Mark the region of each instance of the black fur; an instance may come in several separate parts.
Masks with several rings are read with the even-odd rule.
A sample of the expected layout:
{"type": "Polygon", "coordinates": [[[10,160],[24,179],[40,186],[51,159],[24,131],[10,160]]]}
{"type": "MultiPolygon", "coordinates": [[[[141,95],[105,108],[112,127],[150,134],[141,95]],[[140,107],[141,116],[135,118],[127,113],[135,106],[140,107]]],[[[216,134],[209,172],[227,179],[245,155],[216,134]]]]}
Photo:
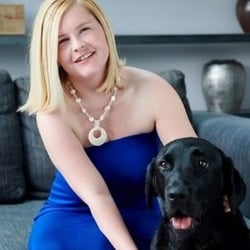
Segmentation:
{"type": "Polygon", "coordinates": [[[153,197],[158,197],[162,209],[163,217],[152,241],[151,250],[234,250],[238,249],[245,250],[250,250],[250,234],[241,214],[239,207],[245,196],[246,188],[244,183],[238,172],[234,167],[232,161],[220,150],[216,146],[201,138],[182,138],[171,142],[162,147],[156,158],[152,160],[147,169],[146,184],[145,189],[149,208],[152,202],[153,197]],[[227,195],[231,212],[225,213],[222,201],[225,194],[227,195]]]}

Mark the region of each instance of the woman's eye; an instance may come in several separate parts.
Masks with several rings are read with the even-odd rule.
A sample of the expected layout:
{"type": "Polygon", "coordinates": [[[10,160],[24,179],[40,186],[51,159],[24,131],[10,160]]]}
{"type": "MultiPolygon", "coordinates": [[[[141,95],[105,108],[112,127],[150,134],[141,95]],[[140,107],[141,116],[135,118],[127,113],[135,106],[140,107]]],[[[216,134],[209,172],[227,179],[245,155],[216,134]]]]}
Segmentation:
{"type": "Polygon", "coordinates": [[[70,39],[66,38],[62,38],[64,39],[60,39],[58,43],[60,45],[64,43],[70,39]]]}
{"type": "Polygon", "coordinates": [[[80,34],[85,32],[85,31],[89,30],[89,27],[83,27],[85,28],[81,28],[79,34],[80,32],[80,34]]]}

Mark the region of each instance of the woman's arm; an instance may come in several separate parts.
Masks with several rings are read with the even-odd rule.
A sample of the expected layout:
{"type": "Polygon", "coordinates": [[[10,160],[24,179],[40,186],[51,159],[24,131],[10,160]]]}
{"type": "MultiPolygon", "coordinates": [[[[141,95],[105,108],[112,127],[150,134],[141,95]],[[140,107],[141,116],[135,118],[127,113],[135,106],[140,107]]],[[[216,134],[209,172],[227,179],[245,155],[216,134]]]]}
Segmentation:
{"type": "Polygon", "coordinates": [[[114,247],[115,249],[124,250],[122,249],[131,250],[137,249],[127,229],[110,193],[106,184],[101,176],[86,154],[83,147],[67,124],[59,114],[55,113],[51,114],[37,114],[37,125],[46,149],[52,161],[56,167],[62,174],[70,186],[79,197],[88,205],[97,224],[100,229],[114,247]]]}
{"type": "Polygon", "coordinates": [[[169,83],[162,79],[158,79],[157,83],[156,94],[154,94],[158,97],[154,100],[154,110],[156,126],[157,131],[161,140],[163,144],[165,144],[172,140],[183,137],[197,137],[197,136],[189,120],[183,104],[179,96],[173,88],[169,83]]]}

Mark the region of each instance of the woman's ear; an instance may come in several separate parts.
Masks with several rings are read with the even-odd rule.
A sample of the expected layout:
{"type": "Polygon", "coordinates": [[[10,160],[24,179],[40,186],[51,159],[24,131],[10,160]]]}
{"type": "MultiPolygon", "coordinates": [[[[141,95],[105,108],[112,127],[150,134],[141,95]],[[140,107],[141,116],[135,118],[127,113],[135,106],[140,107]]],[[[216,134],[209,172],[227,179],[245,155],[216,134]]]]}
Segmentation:
{"type": "Polygon", "coordinates": [[[233,162],[232,161],[229,157],[225,156],[224,157],[223,162],[223,166],[224,186],[224,194],[227,195],[229,203],[230,208],[233,214],[235,214],[236,213],[239,206],[241,204],[245,197],[246,191],[246,186],[243,180],[238,171],[234,166],[233,162]]]}

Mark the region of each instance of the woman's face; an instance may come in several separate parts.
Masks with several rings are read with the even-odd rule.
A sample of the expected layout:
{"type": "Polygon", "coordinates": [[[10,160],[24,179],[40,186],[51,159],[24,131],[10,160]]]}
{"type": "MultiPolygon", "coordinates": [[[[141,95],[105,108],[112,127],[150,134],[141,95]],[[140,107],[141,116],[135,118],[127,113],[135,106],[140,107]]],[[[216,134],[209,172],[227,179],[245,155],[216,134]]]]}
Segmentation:
{"type": "Polygon", "coordinates": [[[58,46],[58,63],[66,72],[71,81],[80,81],[100,74],[103,79],[105,73],[107,61],[109,56],[109,50],[103,29],[99,22],[95,19],[93,15],[88,12],[86,8],[77,4],[75,4],[63,14],[59,27],[58,46]]]}

